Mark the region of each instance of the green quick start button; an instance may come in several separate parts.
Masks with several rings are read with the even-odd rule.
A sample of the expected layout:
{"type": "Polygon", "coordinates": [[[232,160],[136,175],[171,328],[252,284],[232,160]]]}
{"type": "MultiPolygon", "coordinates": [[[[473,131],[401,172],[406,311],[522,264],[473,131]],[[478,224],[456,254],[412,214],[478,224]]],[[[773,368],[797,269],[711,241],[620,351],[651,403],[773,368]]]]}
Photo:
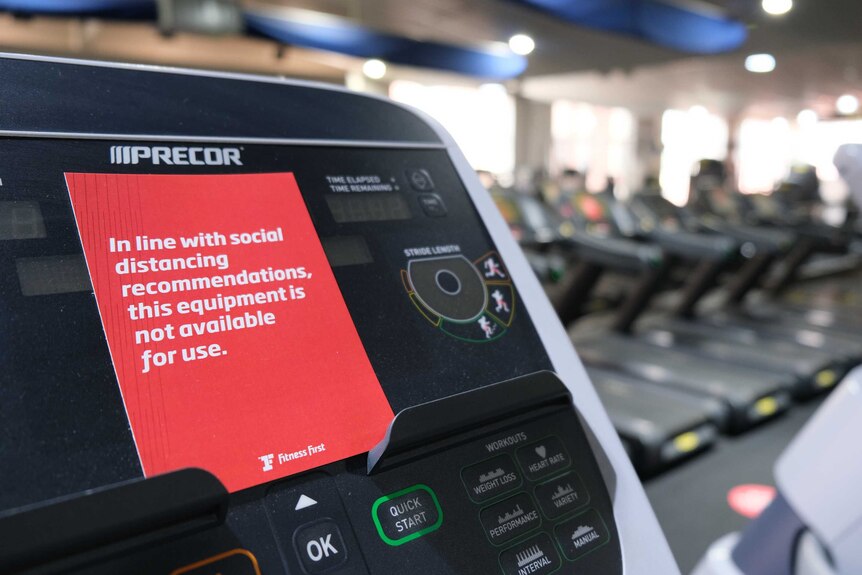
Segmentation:
{"type": "Polygon", "coordinates": [[[372,517],[381,538],[387,544],[395,546],[401,545],[434,531],[439,528],[443,520],[443,514],[435,494],[432,489],[425,485],[419,484],[379,498],[372,507],[372,517]]]}

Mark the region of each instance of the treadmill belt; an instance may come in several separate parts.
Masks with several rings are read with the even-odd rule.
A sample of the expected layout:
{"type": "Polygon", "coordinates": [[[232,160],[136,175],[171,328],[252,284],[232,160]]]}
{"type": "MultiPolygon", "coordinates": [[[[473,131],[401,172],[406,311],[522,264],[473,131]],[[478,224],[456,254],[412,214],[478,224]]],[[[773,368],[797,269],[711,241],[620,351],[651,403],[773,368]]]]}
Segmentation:
{"type": "Polygon", "coordinates": [[[794,407],[781,418],[741,436],[723,439],[709,452],[680,467],[665,473],[645,483],[646,491],[682,572],[689,574],[712,543],[725,534],[742,529],[749,521],[735,512],[727,505],[727,494],[733,487],[744,484],[774,485],[773,466],[783,450],[821,404],[822,399],[794,407]]]}

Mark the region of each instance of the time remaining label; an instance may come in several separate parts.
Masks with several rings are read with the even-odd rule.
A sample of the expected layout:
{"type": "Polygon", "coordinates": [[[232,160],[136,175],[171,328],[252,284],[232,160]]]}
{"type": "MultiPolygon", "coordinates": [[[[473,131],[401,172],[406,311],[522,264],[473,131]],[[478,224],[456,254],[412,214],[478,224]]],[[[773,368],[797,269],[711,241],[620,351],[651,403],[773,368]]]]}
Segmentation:
{"type": "Polygon", "coordinates": [[[138,175],[69,173],[66,178],[92,282],[123,399],[144,472],[148,476],[192,465],[214,472],[231,492],[365,452],[381,439],[393,415],[358,336],[292,174],[205,175],[138,175]]]}

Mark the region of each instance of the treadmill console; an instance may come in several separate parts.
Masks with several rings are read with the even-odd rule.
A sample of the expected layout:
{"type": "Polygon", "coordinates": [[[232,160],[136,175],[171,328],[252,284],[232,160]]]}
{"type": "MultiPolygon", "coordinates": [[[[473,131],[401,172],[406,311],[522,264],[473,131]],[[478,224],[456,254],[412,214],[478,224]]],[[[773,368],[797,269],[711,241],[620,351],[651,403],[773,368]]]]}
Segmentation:
{"type": "Polygon", "coordinates": [[[494,241],[451,147],[424,120],[389,103],[314,86],[143,69],[9,58],[0,61],[6,83],[0,101],[11,113],[0,127],[0,460],[0,571],[7,573],[288,574],[627,573],[612,495],[618,472],[601,445],[611,440],[586,429],[572,385],[560,372],[528,310],[531,297],[513,277],[522,255],[494,241]]]}

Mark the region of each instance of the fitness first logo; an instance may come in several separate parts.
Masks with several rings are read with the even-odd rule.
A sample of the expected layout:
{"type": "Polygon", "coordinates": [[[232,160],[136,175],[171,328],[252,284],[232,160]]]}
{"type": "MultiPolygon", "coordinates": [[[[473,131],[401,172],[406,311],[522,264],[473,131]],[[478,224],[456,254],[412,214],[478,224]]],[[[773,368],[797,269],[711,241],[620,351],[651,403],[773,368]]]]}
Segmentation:
{"type": "Polygon", "coordinates": [[[231,147],[197,147],[175,146],[110,146],[110,164],[135,165],[145,161],[155,165],[176,165],[180,166],[195,165],[219,166],[235,165],[239,166],[243,165],[240,156],[241,152],[239,148],[231,147]]]}

